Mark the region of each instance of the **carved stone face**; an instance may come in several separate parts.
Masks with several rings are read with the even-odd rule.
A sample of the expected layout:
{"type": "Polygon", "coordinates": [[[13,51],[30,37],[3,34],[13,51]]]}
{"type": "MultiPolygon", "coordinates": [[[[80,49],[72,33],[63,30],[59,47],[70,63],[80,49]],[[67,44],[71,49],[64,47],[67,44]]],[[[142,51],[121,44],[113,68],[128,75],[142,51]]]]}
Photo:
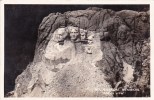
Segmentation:
{"type": "Polygon", "coordinates": [[[59,32],[61,33],[56,34],[56,35],[58,42],[62,41],[63,39],[63,38],[62,34],[64,33],[59,32]]]}
{"type": "Polygon", "coordinates": [[[92,39],[88,39],[88,44],[92,44],[93,42],[93,40],[92,39]]]}
{"type": "Polygon", "coordinates": [[[54,33],[54,40],[58,42],[59,42],[63,41],[66,37],[67,35],[67,31],[66,33],[65,28],[61,28],[57,29],[54,33]]]}
{"type": "Polygon", "coordinates": [[[70,31],[70,36],[71,40],[75,41],[77,38],[79,34],[79,32],[77,28],[72,28],[70,31]]]}
{"type": "Polygon", "coordinates": [[[91,44],[89,45],[93,44],[94,35],[90,35],[88,38],[88,44],[91,44]]]}
{"type": "Polygon", "coordinates": [[[127,36],[128,29],[125,25],[121,25],[118,29],[118,38],[124,40],[126,39],[126,34],[127,36]]]}
{"type": "Polygon", "coordinates": [[[85,40],[86,38],[86,34],[87,34],[86,30],[81,29],[80,32],[80,36],[81,40],[85,40]]]}

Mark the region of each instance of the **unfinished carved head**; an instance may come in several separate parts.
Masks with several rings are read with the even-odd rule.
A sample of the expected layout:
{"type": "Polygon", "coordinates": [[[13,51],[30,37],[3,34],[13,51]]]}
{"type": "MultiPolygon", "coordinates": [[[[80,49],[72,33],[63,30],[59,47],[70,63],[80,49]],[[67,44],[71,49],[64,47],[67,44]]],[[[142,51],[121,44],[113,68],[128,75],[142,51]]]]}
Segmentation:
{"type": "Polygon", "coordinates": [[[129,29],[126,25],[122,24],[123,25],[120,25],[118,29],[117,36],[118,38],[123,40],[124,39],[126,38],[127,33],[129,29]]]}
{"type": "Polygon", "coordinates": [[[70,38],[73,42],[74,41],[78,38],[79,34],[78,28],[76,27],[70,27],[69,30],[70,38]]]}
{"type": "Polygon", "coordinates": [[[148,20],[148,14],[144,12],[140,12],[139,15],[140,16],[142,21],[145,22],[148,20]]]}
{"type": "Polygon", "coordinates": [[[69,33],[67,33],[65,28],[58,28],[58,30],[57,28],[53,34],[53,40],[57,42],[61,42],[64,41],[68,34],[69,33]]]}
{"type": "Polygon", "coordinates": [[[92,54],[92,47],[88,46],[86,47],[85,48],[85,52],[88,54],[92,54]]]}
{"type": "Polygon", "coordinates": [[[82,29],[80,29],[80,38],[81,40],[85,40],[87,36],[87,31],[82,29]]]}

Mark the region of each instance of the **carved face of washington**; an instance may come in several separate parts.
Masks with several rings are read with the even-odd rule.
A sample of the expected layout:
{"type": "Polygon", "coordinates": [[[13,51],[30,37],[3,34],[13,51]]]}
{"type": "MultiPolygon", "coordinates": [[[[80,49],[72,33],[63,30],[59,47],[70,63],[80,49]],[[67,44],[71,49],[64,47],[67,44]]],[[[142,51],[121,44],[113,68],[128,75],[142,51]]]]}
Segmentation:
{"type": "Polygon", "coordinates": [[[65,29],[66,28],[59,28],[56,30],[55,31],[53,34],[53,40],[57,41],[58,42],[64,41],[64,40],[68,34],[65,29]]]}

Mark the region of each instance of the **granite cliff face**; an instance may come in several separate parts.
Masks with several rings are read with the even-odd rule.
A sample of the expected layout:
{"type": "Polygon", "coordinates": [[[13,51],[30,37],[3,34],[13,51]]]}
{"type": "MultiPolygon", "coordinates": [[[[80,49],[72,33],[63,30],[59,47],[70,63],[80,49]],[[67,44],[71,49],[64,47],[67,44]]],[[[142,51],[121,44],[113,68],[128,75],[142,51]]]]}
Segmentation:
{"type": "Polygon", "coordinates": [[[149,91],[150,81],[150,52],[150,31],[149,12],[139,12],[128,10],[124,10],[116,12],[112,10],[92,7],[85,10],[69,11],[62,14],[60,13],[52,13],[45,17],[41,23],[38,30],[38,37],[35,52],[34,60],[27,67],[17,78],[15,82],[16,83],[15,88],[13,92],[11,92],[12,96],[17,97],[39,97],[37,96],[44,97],[104,97],[123,96],[127,96],[129,91],[122,91],[121,88],[126,89],[135,88],[139,91],[132,91],[133,96],[149,96],[148,92],[145,93],[145,91],[149,91]]]}

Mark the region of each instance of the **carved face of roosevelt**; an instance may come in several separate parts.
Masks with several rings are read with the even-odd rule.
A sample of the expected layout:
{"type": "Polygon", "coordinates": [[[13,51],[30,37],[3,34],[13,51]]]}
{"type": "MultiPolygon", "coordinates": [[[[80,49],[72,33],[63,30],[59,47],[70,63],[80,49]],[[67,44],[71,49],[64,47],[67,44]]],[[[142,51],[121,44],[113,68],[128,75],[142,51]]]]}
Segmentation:
{"type": "Polygon", "coordinates": [[[86,38],[87,31],[82,29],[80,31],[80,36],[81,40],[85,40],[86,38]]]}

